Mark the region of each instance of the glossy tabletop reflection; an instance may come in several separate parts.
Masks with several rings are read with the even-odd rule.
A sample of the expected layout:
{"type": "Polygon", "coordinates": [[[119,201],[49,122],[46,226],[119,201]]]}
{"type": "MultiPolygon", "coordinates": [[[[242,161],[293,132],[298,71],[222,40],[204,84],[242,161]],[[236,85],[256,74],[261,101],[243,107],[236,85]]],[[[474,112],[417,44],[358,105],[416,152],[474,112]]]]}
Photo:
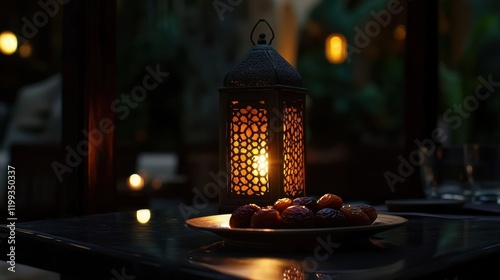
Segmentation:
{"type": "MultiPolygon", "coordinates": [[[[196,279],[386,279],[423,279],[433,275],[441,275],[445,277],[457,277],[472,273],[466,270],[479,261],[486,269],[490,265],[487,260],[500,256],[500,216],[457,216],[449,215],[442,217],[414,214],[405,216],[409,221],[400,227],[377,233],[368,239],[336,243],[325,236],[318,238],[316,243],[302,244],[270,244],[260,245],[255,243],[233,242],[209,232],[187,227],[177,204],[173,203],[172,207],[140,212],[121,212],[64,219],[18,223],[16,231],[18,245],[29,240],[32,251],[38,246],[60,247],[60,254],[77,255],[89,251],[110,259],[147,264],[156,269],[163,267],[172,270],[183,268],[193,271],[203,271],[203,276],[196,279]]],[[[213,208],[207,208],[201,216],[217,214],[213,208]]],[[[17,259],[21,264],[24,258],[20,251],[17,259]]],[[[36,261],[31,260],[31,265],[36,265],[36,261]]]]}

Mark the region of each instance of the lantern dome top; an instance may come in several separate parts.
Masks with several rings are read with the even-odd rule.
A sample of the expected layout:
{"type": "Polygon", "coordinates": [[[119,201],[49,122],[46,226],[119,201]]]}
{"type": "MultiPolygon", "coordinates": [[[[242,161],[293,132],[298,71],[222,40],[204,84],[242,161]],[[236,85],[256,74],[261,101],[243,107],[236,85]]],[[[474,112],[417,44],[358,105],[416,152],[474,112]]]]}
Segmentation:
{"type": "Polygon", "coordinates": [[[276,50],[266,43],[265,34],[260,34],[258,44],[254,45],[247,54],[240,59],[226,75],[224,82],[224,87],[241,87],[264,86],[273,86],[277,85],[298,87],[302,87],[302,79],[298,71],[283,58],[276,50]]]}

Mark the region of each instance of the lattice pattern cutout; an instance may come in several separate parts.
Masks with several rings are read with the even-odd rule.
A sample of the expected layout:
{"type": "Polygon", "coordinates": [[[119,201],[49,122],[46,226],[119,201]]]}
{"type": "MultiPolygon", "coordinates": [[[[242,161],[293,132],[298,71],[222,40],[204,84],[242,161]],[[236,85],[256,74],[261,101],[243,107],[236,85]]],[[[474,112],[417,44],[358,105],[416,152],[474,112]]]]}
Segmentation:
{"type": "Polygon", "coordinates": [[[285,103],[284,114],[284,130],[283,137],[284,159],[284,195],[288,197],[295,197],[304,195],[305,181],[304,165],[305,167],[304,148],[303,112],[302,108],[292,107],[288,107],[285,103]]]}
{"type": "Polygon", "coordinates": [[[231,193],[241,196],[262,196],[269,192],[268,161],[268,146],[267,142],[268,134],[268,130],[267,126],[268,122],[266,109],[255,106],[247,106],[244,108],[236,108],[237,103],[233,101],[233,106],[231,112],[231,120],[229,130],[230,152],[229,150],[231,185],[231,193]]]}

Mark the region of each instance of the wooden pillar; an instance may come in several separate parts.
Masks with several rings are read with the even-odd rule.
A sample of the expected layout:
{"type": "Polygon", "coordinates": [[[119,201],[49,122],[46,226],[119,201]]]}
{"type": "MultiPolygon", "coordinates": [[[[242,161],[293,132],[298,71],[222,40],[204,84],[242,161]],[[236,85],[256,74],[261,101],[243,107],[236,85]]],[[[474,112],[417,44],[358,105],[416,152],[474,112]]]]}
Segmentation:
{"type": "MultiPolygon", "coordinates": [[[[419,148],[415,140],[432,139],[432,131],[436,128],[438,109],[438,39],[438,1],[430,0],[412,0],[407,2],[407,24],[405,76],[404,129],[405,159],[410,160],[411,153],[419,148]]],[[[399,186],[395,190],[395,194],[398,198],[417,197],[423,197],[423,191],[420,176],[420,166],[416,165],[413,173],[399,186]]]]}
{"type": "Polygon", "coordinates": [[[63,131],[62,141],[64,152],[59,162],[66,167],[61,167],[61,207],[64,215],[72,215],[93,214],[113,211],[115,207],[116,179],[114,173],[114,141],[116,124],[114,114],[111,109],[111,104],[116,98],[116,16],[116,0],[71,0],[64,4],[63,29],[63,131]]]}

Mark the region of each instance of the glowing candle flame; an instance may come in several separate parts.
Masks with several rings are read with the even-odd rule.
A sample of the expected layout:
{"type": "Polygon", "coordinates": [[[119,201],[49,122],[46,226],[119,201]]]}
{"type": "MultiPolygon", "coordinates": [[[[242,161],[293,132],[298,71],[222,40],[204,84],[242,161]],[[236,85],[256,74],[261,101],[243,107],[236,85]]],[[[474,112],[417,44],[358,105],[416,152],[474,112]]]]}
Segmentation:
{"type": "Polygon", "coordinates": [[[256,169],[258,172],[260,177],[261,176],[266,176],[268,173],[268,166],[267,155],[257,155],[259,156],[254,156],[254,159],[253,159],[256,164],[256,169]]]}

